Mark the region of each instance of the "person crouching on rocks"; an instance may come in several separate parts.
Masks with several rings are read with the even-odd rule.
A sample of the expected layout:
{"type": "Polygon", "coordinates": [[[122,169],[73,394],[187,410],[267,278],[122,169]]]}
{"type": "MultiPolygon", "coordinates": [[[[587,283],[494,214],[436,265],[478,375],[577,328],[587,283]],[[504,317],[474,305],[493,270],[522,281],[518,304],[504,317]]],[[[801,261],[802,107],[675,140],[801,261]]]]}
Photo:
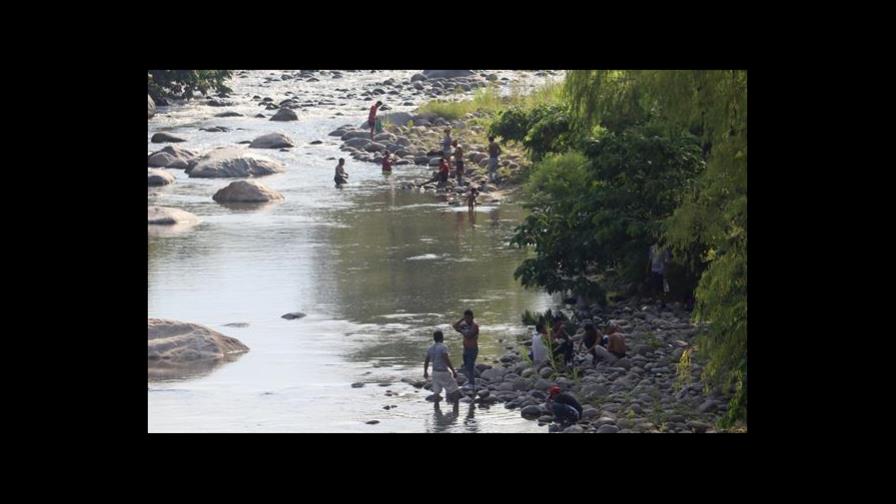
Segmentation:
{"type": "Polygon", "coordinates": [[[568,393],[561,393],[560,387],[556,385],[552,385],[548,391],[548,397],[546,401],[546,406],[547,410],[553,412],[555,419],[561,426],[565,427],[577,423],[582,416],[583,409],[579,402],[568,393]]]}
{"type": "Polygon", "coordinates": [[[341,185],[347,183],[348,173],[345,172],[344,166],[345,162],[344,158],[339,158],[338,163],[335,169],[334,183],[335,182],[337,187],[341,187],[341,185]]]}
{"type": "Polygon", "coordinates": [[[569,365],[573,360],[574,353],[573,344],[568,334],[566,332],[561,315],[556,315],[553,320],[552,333],[553,356],[555,359],[562,357],[564,365],[569,365]]]}
{"type": "Polygon", "coordinates": [[[382,173],[391,173],[392,169],[391,156],[390,152],[387,149],[384,153],[384,156],[382,160],[382,173]]]}
{"type": "Polygon", "coordinates": [[[449,176],[450,168],[448,156],[443,154],[442,158],[439,165],[438,184],[437,184],[440,188],[447,184],[449,176]]]}
{"type": "Polygon", "coordinates": [[[599,360],[597,348],[601,344],[602,336],[599,331],[593,323],[589,322],[585,324],[584,329],[585,333],[582,342],[582,346],[585,352],[592,354],[592,364],[596,365],[599,360]]]}
{"type": "Polygon", "coordinates": [[[443,388],[446,390],[446,398],[450,401],[457,401],[460,397],[459,387],[456,381],[457,376],[457,372],[451,363],[448,350],[444,343],[444,336],[442,331],[438,330],[433,333],[434,344],[428,349],[424,364],[424,379],[429,378],[428,370],[430,362],[433,363],[432,386],[433,395],[428,398],[437,401],[441,401],[440,393],[443,388]]]}

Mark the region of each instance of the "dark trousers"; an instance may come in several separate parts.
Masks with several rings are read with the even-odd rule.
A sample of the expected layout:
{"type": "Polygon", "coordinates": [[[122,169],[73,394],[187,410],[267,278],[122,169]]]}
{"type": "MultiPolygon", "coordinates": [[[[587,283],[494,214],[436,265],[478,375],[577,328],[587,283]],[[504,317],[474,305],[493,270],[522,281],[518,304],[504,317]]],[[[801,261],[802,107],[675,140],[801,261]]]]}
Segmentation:
{"type": "Polygon", "coordinates": [[[475,361],[478,354],[478,347],[474,348],[464,348],[463,353],[463,367],[466,375],[471,386],[475,386],[475,361]]]}
{"type": "Polygon", "coordinates": [[[578,411],[568,404],[554,403],[553,408],[555,419],[558,423],[565,424],[572,424],[577,422],[580,416],[578,411]]]}

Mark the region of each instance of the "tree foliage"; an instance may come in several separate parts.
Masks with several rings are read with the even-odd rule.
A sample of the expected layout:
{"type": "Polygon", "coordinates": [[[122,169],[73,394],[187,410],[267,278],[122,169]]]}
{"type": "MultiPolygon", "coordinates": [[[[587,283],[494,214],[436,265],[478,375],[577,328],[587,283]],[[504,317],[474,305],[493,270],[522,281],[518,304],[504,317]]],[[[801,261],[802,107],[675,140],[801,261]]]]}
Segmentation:
{"type": "Polygon", "coordinates": [[[232,91],[225,83],[232,75],[232,70],[149,70],[148,75],[148,93],[155,100],[166,98],[188,99],[193,97],[193,93],[197,92],[206,95],[210,92],[226,93],[232,91]]]}

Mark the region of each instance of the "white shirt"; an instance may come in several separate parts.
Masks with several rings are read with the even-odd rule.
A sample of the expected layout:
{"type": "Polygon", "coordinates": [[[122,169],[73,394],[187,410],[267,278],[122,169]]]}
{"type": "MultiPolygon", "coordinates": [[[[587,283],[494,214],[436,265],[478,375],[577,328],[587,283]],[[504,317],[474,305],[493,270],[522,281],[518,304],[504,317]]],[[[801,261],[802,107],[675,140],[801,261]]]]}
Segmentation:
{"type": "Polygon", "coordinates": [[[536,364],[542,362],[546,359],[547,350],[544,344],[543,339],[541,333],[540,335],[537,331],[533,333],[532,341],[532,345],[533,359],[536,364]]]}

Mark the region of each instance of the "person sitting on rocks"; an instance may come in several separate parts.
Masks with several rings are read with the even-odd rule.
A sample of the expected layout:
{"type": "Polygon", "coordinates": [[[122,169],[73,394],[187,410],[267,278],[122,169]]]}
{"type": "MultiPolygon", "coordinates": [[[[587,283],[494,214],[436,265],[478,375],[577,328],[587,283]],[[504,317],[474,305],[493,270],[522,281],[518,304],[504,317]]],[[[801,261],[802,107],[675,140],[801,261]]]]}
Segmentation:
{"type": "Polygon", "coordinates": [[[573,360],[574,352],[572,341],[567,333],[566,333],[562,316],[558,314],[554,317],[553,322],[552,331],[553,355],[555,358],[562,357],[564,364],[568,365],[573,360]]]}
{"type": "Polygon", "coordinates": [[[612,323],[607,330],[607,341],[606,348],[609,353],[620,359],[626,357],[626,348],[624,335],[619,332],[619,327],[612,323]]]}
{"type": "Polygon", "coordinates": [[[564,427],[577,423],[583,413],[583,409],[580,403],[571,395],[567,393],[562,393],[560,387],[556,385],[552,385],[548,391],[548,397],[546,401],[546,409],[552,412],[557,422],[564,427]]]}
{"type": "Polygon", "coordinates": [[[392,169],[391,156],[390,152],[387,149],[384,153],[384,156],[382,160],[382,171],[385,173],[391,173],[392,169]]]}
{"type": "Polygon", "coordinates": [[[376,120],[377,112],[378,108],[382,106],[384,102],[378,101],[371,107],[369,114],[368,121],[368,125],[371,132],[370,136],[371,140],[373,140],[376,127],[376,120]]]}
{"type": "Polygon", "coordinates": [[[440,391],[444,388],[446,391],[446,397],[450,401],[457,401],[460,397],[460,392],[459,387],[456,381],[457,373],[451,363],[448,350],[444,343],[444,336],[442,331],[438,330],[433,333],[434,344],[428,349],[424,364],[424,379],[429,378],[428,368],[431,360],[433,364],[432,385],[433,395],[427,398],[436,401],[441,401],[440,391]]]}
{"type": "Polygon", "coordinates": [[[344,184],[347,183],[348,173],[346,173],[344,168],[345,160],[344,158],[339,158],[338,163],[335,169],[335,173],[334,180],[336,184],[336,187],[340,187],[344,184]]]}

